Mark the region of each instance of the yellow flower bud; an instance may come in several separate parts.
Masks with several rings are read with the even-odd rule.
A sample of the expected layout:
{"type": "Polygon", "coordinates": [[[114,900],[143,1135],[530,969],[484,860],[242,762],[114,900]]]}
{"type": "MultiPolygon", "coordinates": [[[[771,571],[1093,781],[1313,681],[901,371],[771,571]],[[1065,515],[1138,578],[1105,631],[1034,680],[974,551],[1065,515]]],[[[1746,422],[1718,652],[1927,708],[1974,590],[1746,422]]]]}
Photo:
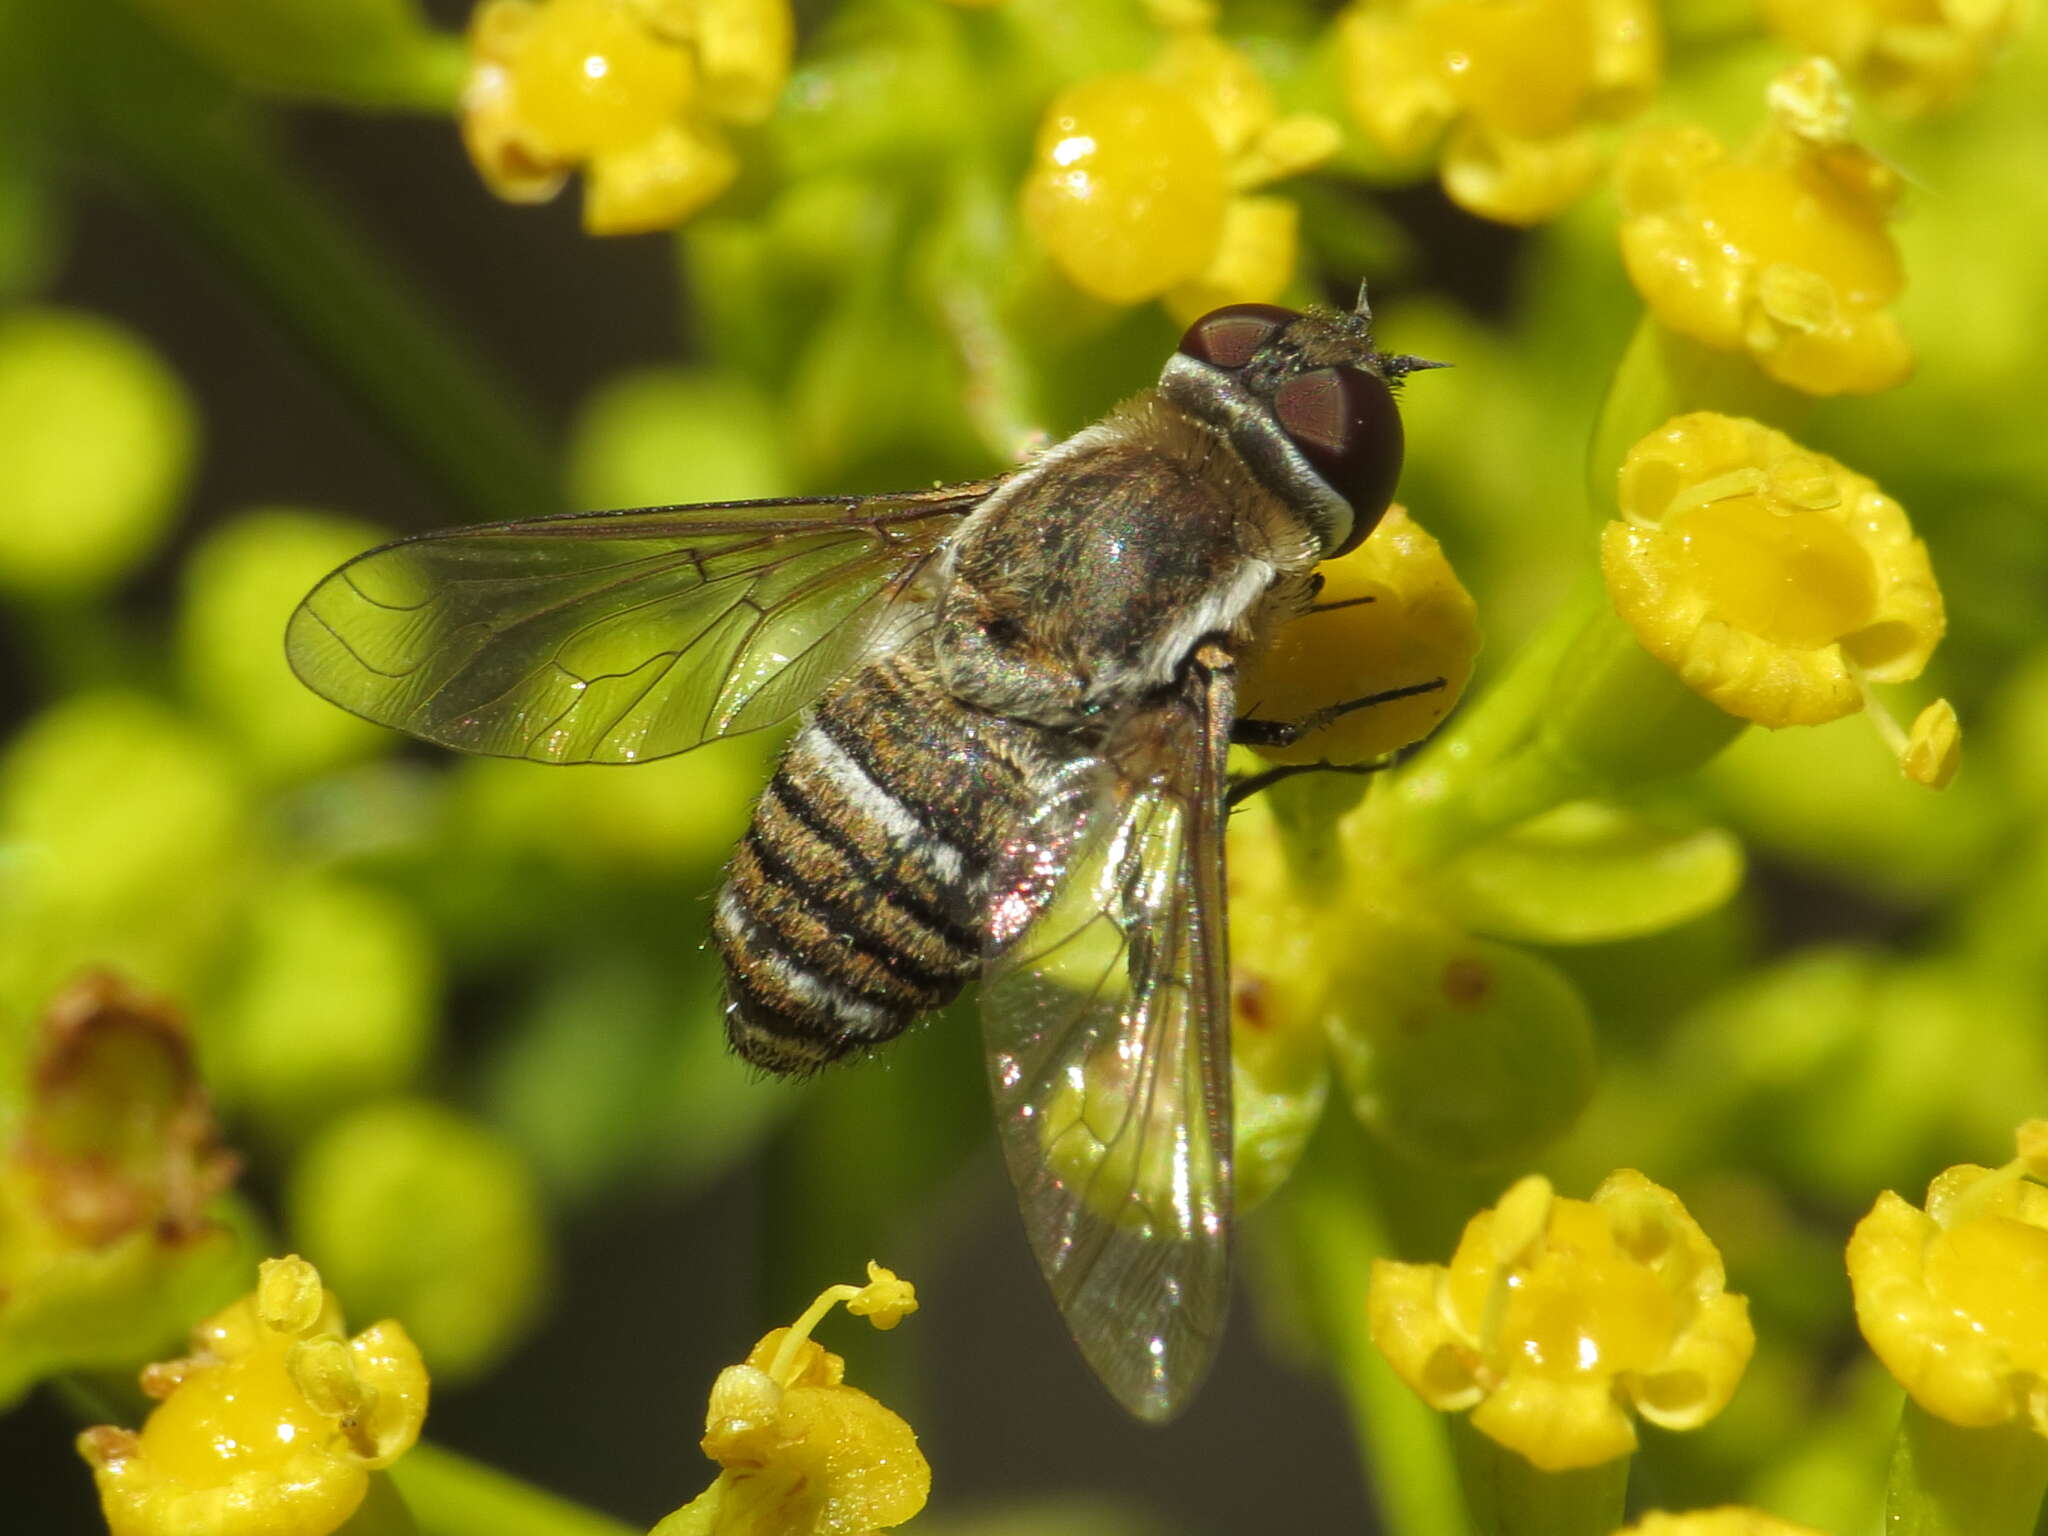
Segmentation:
{"type": "Polygon", "coordinates": [[[1899,384],[1912,369],[1912,351],[1890,306],[1903,286],[1903,269],[1887,225],[1900,186],[1895,172],[1846,137],[1848,106],[1834,67],[1816,58],[1782,74],[1768,93],[1772,116],[1755,143],[1741,156],[1729,156],[1714,137],[1699,128],[1664,128],[1639,134],[1626,146],[1616,170],[1624,262],[1635,286],[1660,324],[1720,351],[1747,351],[1769,377],[1811,394],[1872,393],[1899,384]]]}
{"type": "Polygon", "coordinates": [[[1296,261],[1298,211],[1291,202],[1241,193],[1310,168],[1333,154],[1340,140],[1335,124],[1312,113],[1278,117],[1266,82],[1245,55],[1192,22],[1169,41],[1147,74],[1109,74],[1085,81],[1056,98],[1043,120],[1023,202],[1026,221],[1064,273],[1081,289],[1111,303],[1129,304],[1164,295],[1173,314],[1185,322],[1226,302],[1274,300],[1290,282],[1296,261]]]}
{"type": "Polygon", "coordinates": [[[584,226],[593,234],[634,233],[674,226],[720,195],[738,174],[720,124],[758,122],[772,110],[790,66],[791,24],[786,0],[486,0],[473,17],[470,33],[472,69],[463,100],[463,131],[472,159],[492,190],[509,201],[543,201],[553,196],[578,165],[588,173],[584,226]]]}
{"type": "Polygon", "coordinates": [[[1616,1536],[1825,1536],[1821,1532],[1757,1510],[1732,1506],[1709,1510],[1678,1513],[1652,1512],[1616,1536]]]}
{"type": "Polygon", "coordinates": [[[1242,302],[1269,302],[1281,297],[1294,272],[1298,251],[1299,208],[1292,201],[1277,197],[1236,197],[1227,202],[1215,251],[1207,266],[1195,277],[1172,288],[1163,299],[1168,310],[1183,326],[1223,305],[1242,302]]]}
{"type": "Polygon", "coordinates": [[[1632,1170],[1619,1170],[1605,1180],[1590,1202],[1557,1198],[1541,1177],[1524,1178],[1494,1208],[1471,1219],[1449,1267],[1376,1261],[1367,1304],[1373,1339],[1403,1381],[1439,1411],[1471,1410],[1473,1427],[1547,1472],[1594,1466],[1634,1450],[1636,1435],[1631,1413],[1667,1429],[1695,1428],[1717,1414],[1731,1395],[1755,1346],[1745,1299],[1727,1292],[1720,1255],[1674,1195],[1632,1170]]]}
{"type": "Polygon", "coordinates": [[[1412,159],[1442,135],[1441,174],[1448,195],[1475,214],[1507,223],[1532,224],[1553,216],[1593,186],[1604,160],[1594,125],[1634,113],[1648,98],[1660,73],[1660,40],[1653,7],[1639,0],[1363,0],[1341,19],[1338,36],[1347,99],[1356,120],[1389,156],[1412,159]]]}
{"type": "Polygon", "coordinates": [[[1859,89],[1890,115],[1912,116],[1954,105],[1976,84],[2000,49],[2016,36],[2028,18],[2028,0],[1982,0],[1966,4],[1899,5],[1895,0],[1762,0],[1765,21],[1796,47],[1828,56],[1854,78],[1859,89]]]}
{"type": "Polygon", "coordinates": [[[1042,122],[1024,198],[1025,221],[1074,285],[1110,303],[1131,304],[1154,297],[1204,270],[1220,236],[1228,190],[1223,153],[1203,114],[1184,91],[1137,74],[1112,74],[1085,81],[1055,98],[1042,122]]]}
{"type": "Polygon", "coordinates": [[[1314,610],[1282,626],[1268,646],[1247,658],[1239,688],[1240,712],[1263,719],[1299,720],[1319,708],[1436,678],[1445,680],[1441,690],[1350,712],[1289,747],[1258,748],[1260,755],[1278,763],[1356,763],[1384,755],[1427,736],[1457,702],[1472,673],[1480,642],[1475,605],[1444,557],[1440,544],[1396,504],[1359,548],[1321,568],[1325,579],[1314,610]]]}
{"type": "Polygon", "coordinates": [[[1646,649],[1695,691],[1731,714],[1771,727],[1824,723],[1863,708],[1866,682],[1901,682],[1919,675],[1945,628],[1942,600],[1925,551],[1900,507],[1870,480],[1756,422],[1706,412],[1677,417],[1632,447],[1620,472],[1621,518],[1607,525],[1602,538],[1602,574],[1616,610],[1646,649]]]}
{"type": "Polygon", "coordinates": [[[2048,1188],[2038,1181],[2047,1169],[2048,1121],[2030,1121],[2019,1130],[2020,1156],[1997,1170],[1962,1164],[1940,1173],[1930,1185],[1924,1211],[1887,1190],[1859,1223],[1848,1245],[1847,1264],[1860,1328],[1872,1350],[1925,1412],[1961,1427],[1983,1427],[2021,1420],[2048,1437],[2048,1250],[2048,1188]]]}
{"type": "Polygon", "coordinates": [[[151,1367],[143,1375],[144,1389],[161,1400],[138,1433],[100,1425],[79,1436],[79,1450],[91,1465],[112,1536],[181,1536],[199,1529],[218,1536],[327,1536],[352,1516],[369,1490],[371,1472],[389,1465],[414,1443],[425,1413],[429,1384],[417,1352],[398,1323],[385,1321],[347,1339],[338,1306],[310,1264],[293,1256],[264,1262],[257,1289],[194,1330],[192,1356],[151,1367]]]}
{"type": "Polygon", "coordinates": [[[824,1290],[793,1327],[775,1329],[761,1339],[742,1363],[722,1370],[710,1391],[702,1449],[724,1469],[706,1493],[656,1526],[656,1534],[714,1529],[726,1536],[848,1536],[895,1527],[919,1513],[929,1495],[930,1471],[909,1424],[870,1396],[844,1383],[845,1361],[812,1341],[810,1331],[839,1302],[885,1331],[917,1307],[914,1288],[872,1261],[866,1286],[840,1285],[824,1290]]]}
{"type": "Polygon", "coordinates": [[[1916,782],[1935,789],[1946,788],[1959,769],[1961,760],[1960,725],[1953,705],[1945,698],[1930,703],[1915,718],[1900,756],[1903,772],[1916,782]]]}

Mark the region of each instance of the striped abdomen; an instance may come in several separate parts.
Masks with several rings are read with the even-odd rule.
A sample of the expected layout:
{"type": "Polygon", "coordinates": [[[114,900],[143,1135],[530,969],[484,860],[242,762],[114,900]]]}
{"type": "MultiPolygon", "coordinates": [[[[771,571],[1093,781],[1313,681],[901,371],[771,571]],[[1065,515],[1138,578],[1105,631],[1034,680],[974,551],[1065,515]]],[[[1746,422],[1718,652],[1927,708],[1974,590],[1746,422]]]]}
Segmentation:
{"type": "Polygon", "coordinates": [[[718,899],[713,931],[726,963],[727,1027],[734,1050],[751,1063],[779,1072],[804,1072],[895,1036],[919,1016],[948,1002],[980,967],[988,860],[999,831],[1028,801],[1025,785],[1036,729],[964,709],[935,682],[922,646],[866,665],[827,694],[796,734],[762,797],[718,899]]]}

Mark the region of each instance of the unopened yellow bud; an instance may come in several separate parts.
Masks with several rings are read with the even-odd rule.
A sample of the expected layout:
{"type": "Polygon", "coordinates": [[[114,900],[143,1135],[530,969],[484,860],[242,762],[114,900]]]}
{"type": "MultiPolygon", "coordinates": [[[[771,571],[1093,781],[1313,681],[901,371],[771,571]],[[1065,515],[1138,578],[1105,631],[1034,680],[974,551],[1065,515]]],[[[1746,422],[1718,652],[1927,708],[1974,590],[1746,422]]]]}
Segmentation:
{"type": "Polygon", "coordinates": [[[1471,676],[1481,642],[1475,604],[1452,570],[1438,542],[1397,504],[1355,551],[1320,567],[1325,581],[1310,610],[1282,626],[1265,649],[1246,658],[1239,686],[1240,710],[1263,720],[1300,720],[1327,706],[1441,678],[1442,689],[1349,712],[1289,747],[1256,749],[1276,763],[1365,762],[1426,737],[1456,704],[1471,676]]]}
{"type": "Polygon", "coordinates": [[[868,1266],[869,1283],[846,1301],[847,1311],[853,1315],[867,1318],[877,1330],[887,1331],[919,1308],[914,1286],[883,1266],[870,1260],[868,1266]]]}
{"type": "Polygon", "coordinates": [[[759,121],[771,111],[790,67],[791,25],[787,0],[485,0],[470,23],[472,70],[464,95],[464,136],[474,162],[494,192],[511,201],[545,201],[579,165],[589,177],[583,224],[593,234],[633,233],[673,226],[721,194],[738,173],[721,124],[759,121]]]}
{"type": "Polygon", "coordinates": [[[1025,219],[1061,269],[1079,288],[1111,303],[1128,304],[1153,298],[1206,268],[1221,232],[1228,189],[1222,148],[1198,107],[1184,91],[1141,75],[1120,73],[1083,81],[1054,100],[1042,122],[1024,200],[1025,219]]]}
{"type": "Polygon", "coordinates": [[[301,1335],[318,1323],[325,1300],[318,1273],[311,1264],[296,1255],[261,1261],[256,1296],[257,1316],[265,1326],[281,1333],[301,1335]]]}
{"type": "Polygon", "coordinates": [[[1355,119],[1389,155],[1407,160],[1442,136],[1441,175],[1452,200],[1484,217],[1518,225],[1539,222],[1556,214],[1594,185],[1604,159],[1595,131],[1597,124],[1634,113],[1649,97],[1661,72],[1660,43],[1654,9],[1642,0],[1395,0],[1390,4],[1359,4],[1346,13],[1338,32],[1347,99],[1355,119]]]}
{"type": "Polygon", "coordinates": [[[1308,169],[1332,155],[1341,141],[1336,125],[1312,113],[1278,117],[1270,91],[1251,59],[1198,25],[1176,32],[1146,74],[1111,74],[1082,82],[1055,100],[1041,124],[1033,171],[1024,188],[1023,211],[1033,232],[1076,287],[1112,303],[1132,303],[1162,295],[1183,323],[1223,303],[1277,299],[1293,277],[1299,211],[1289,201],[1241,194],[1308,169]]]}
{"type": "Polygon", "coordinates": [[[1652,1512],[1616,1536],[1824,1536],[1823,1532],[1753,1509],[1729,1506],[1709,1510],[1678,1513],[1652,1512]]]}
{"type": "Polygon", "coordinates": [[[1911,726],[1906,747],[1901,757],[1901,766],[1907,777],[1930,788],[1943,789],[1953,780],[1961,762],[1961,729],[1953,705],[1946,699],[1938,699],[1921,710],[1911,726]]]}
{"type": "Polygon", "coordinates": [[[1763,0],[1764,19],[1794,46],[1826,55],[1854,77],[1859,89],[1888,114],[1914,116],[1956,104],[1977,83],[1999,51],[2016,36],[2028,17],[2028,0],[1974,0],[1970,3],[1900,4],[1895,0],[1763,0]]]}
{"type": "Polygon", "coordinates": [[[1184,325],[1223,305],[1242,302],[1267,302],[1280,298],[1293,274],[1298,256],[1299,209],[1293,201],[1277,197],[1235,197],[1227,204],[1214,256],[1198,276],[1171,289],[1165,296],[1166,308],[1184,325]]]}

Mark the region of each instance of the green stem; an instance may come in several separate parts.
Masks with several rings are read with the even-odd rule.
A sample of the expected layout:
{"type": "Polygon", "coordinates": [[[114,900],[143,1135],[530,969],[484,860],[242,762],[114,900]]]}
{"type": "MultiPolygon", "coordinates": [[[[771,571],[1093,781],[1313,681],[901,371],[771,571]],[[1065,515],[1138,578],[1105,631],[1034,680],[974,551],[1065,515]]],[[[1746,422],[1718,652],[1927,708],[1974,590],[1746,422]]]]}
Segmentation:
{"type": "Polygon", "coordinates": [[[1647,312],[1643,313],[1611,381],[1595,431],[1589,441],[1586,474],[1591,508],[1603,519],[1617,515],[1617,474],[1630,447],[1674,416],[1704,410],[1761,420],[1790,432],[1811,412],[1812,398],[1765,377],[1745,353],[1717,351],[1670,331],[1647,312]]]}
{"type": "Polygon", "coordinates": [[[309,183],[272,153],[261,117],[243,96],[111,0],[75,0],[69,5],[42,7],[52,79],[59,80],[74,142],[128,176],[210,247],[238,284],[255,292],[457,499],[487,517],[514,517],[559,509],[556,463],[543,433],[393,269],[309,183]]]}
{"type": "Polygon", "coordinates": [[[442,1447],[421,1442],[391,1466],[387,1475],[403,1497],[424,1536],[632,1536],[638,1529],[596,1513],[442,1447]]]}
{"type": "Polygon", "coordinates": [[[1360,831],[1416,867],[1430,868],[1457,851],[1560,802],[1578,790],[1544,754],[1531,752],[1560,670],[1599,596],[1589,593],[1561,608],[1521,652],[1514,664],[1420,753],[1392,773],[1367,800],[1362,818],[1353,818],[1360,831]]]}
{"type": "Polygon", "coordinates": [[[1426,868],[1570,800],[1617,792],[1695,770],[1739,737],[1746,725],[1693,692],[1668,668],[1646,653],[1597,591],[1563,607],[1473,713],[1401,770],[1386,794],[1368,799],[1364,817],[1353,819],[1357,835],[1388,849],[1411,867],[1426,868]]]}
{"type": "Polygon", "coordinates": [[[1441,1417],[1398,1380],[1371,1340],[1366,1303],[1373,1260],[1390,1250],[1380,1215],[1367,1197],[1365,1182],[1332,1165],[1332,1136],[1321,1135],[1274,1206],[1293,1254],[1292,1268],[1300,1277],[1307,1313],[1346,1400],[1367,1476],[1390,1536],[1450,1536],[1467,1528],[1467,1515],[1441,1417]]]}
{"type": "Polygon", "coordinates": [[[1626,1455],[1592,1468],[1546,1473],[1471,1427],[1469,1420],[1461,1417],[1453,1427],[1452,1442],[1465,1492],[1473,1512],[1473,1528],[1477,1536],[1609,1536],[1622,1525],[1630,1459],[1626,1455]]]}
{"type": "Polygon", "coordinates": [[[1961,1428],[1931,1415],[1908,1398],[1903,1411],[1888,1481],[1885,1536],[2027,1536],[2042,1516],[2044,1493],[2048,1493],[2048,1442],[2023,1421],[1987,1428],[1961,1428]]]}

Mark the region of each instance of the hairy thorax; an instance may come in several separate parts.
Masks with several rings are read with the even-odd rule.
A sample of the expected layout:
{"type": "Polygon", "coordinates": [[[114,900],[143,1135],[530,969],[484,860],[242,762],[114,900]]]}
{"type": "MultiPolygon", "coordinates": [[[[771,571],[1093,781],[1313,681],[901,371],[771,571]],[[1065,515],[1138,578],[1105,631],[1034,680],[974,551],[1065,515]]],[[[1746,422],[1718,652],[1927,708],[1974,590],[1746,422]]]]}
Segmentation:
{"type": "Polygon", "coordinates": [[[974,708],[1049,725],[1070,727],[1125,707],[1173,681],[1198,643],[1215,634],[1243,643],[1259,625],[1275,594],[1297,592],[1316,556],[1299,520],[1253,480],[1221,434],[1147,392],[1022,471],[976,512],[958,535],[936,613],[933,656],[947,692],[974,708]]]}

